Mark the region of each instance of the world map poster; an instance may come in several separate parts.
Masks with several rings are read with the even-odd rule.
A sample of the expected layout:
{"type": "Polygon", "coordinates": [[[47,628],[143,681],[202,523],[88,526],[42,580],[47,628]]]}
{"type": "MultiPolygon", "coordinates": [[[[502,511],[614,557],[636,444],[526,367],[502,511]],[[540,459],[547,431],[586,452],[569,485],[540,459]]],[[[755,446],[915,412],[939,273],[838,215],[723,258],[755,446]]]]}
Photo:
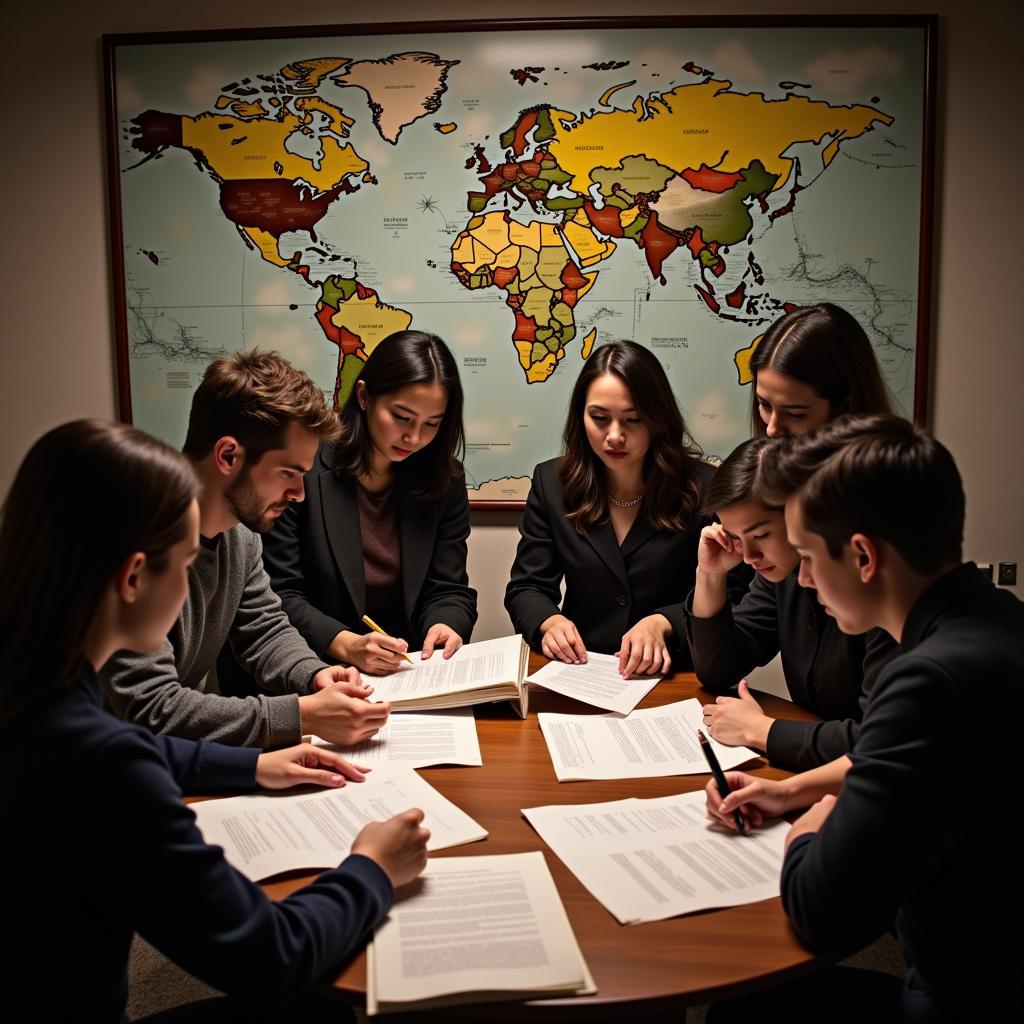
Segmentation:
{"type": "Polygon", "coordinates": [[[474,502],[522,501],[535,464],[557,453],[571,384],[596,345],[625,337],[649,347],[664,364],[693,436],[712,462],[749,436],[750,357],[765,329],[787,310],[827,300],[844,306],[865,326],[900,411],[913,413],[926,268],[921,266],[922,198],[929,194],[928,23],[655,25],[570,27],[561,22],[517,28],[345,34],[320,29],[295,38],[107,37],[117,289],[124,289],[120,349],[132,421],[177,446],[183,441],[192,393],[211,359],[240,349],[273,348],[310,374],[334,404],[343,402],[368,355],[386,335],[409,327],[441,335],[457,359],[466,392],[466,477],[474,502]]]}

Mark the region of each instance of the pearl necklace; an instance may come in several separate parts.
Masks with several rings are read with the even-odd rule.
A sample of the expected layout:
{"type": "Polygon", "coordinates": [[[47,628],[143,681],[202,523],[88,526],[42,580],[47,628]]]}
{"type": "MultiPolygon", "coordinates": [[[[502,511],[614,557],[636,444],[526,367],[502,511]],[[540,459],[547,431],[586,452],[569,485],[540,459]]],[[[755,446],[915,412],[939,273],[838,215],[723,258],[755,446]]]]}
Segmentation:
{"type": "Polygon", "coordinates": [[[616,507],[626,509],[634,507],[640,503],[643,498],[643,491],[640,494],[633,498],[626,500],[620,500],[608,494],[608,501],[616,507]]]}

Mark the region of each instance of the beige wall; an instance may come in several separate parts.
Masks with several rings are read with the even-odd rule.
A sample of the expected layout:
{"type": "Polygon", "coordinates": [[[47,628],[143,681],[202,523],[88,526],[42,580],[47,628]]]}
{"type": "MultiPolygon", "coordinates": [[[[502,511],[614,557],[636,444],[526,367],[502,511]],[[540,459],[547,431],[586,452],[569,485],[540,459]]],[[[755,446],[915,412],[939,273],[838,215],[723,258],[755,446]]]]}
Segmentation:
{"type": "MultiPolygon", "coordinates": [[[[451,0],[430,5],[402,0],[352,13],[357,5],[311,1],[285,8],[276,0],[184,0],[150,7],[107,0],[53,0],[45,4],[20,4],[5,19],[8,38],[0,80],[7,100],[8,126],[2,166],[4,332],[0,365],[0,492],[5,492],[27,446],[45,429],[75,416],[115,414],[115,395],[108,249],[100,34],[118,32],[331,22],[476,17],[487,12],[477,3],[451,0]]],[[[1023,402],[1016,392],[1024,376],[1019,286],[1021,227],[1017,176],[1024,152],[1019,126],[1021,5],[1015,0],[969,4],[953,0],[907,2],[900,9],[941,14],[937,167],[934,342],[932,352],[932,426],[958,459],[968,492],[967,555],[980,560],[1024,560],[1021,526],[1024,493],[1018,444],[1024,425],[1023,402]]],[[[480,638],[508,631],[500,599],[515,543],[514,516],[476,514],[469,571],[481,594],[480,638]]],[[[751,2],[679,3],[562,0],[558,15],[766,12],[764,4],[751,2]]],[[[891,12],[891,2],[849,0],[829,10],[891,12]]],[[[549,4],[526,2],[514,11],[523,17],[556,13],[549,4]]],[[[772,13],[821,11],[821,2],[776,5],[772,13]]]]}

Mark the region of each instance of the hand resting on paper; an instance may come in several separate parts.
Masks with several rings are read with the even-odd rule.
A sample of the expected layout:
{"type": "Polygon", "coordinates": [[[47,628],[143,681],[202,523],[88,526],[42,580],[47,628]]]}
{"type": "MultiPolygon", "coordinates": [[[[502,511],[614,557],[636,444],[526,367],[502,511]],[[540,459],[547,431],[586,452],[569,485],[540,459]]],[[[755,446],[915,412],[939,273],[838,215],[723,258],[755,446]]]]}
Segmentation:
{"type": "Polygon", "coordinates": [[[300,785],[311,784],[332,788],[344,786],[347,780],[362,782],[368,769],[356,766],[338,754],[309,743],[303,743],[292,747],[261,754],[256,763],[255,782],[263,788],[273,790],[285,789],[300,785]]]}
{"type": "Polygon", "coordinates": [[[549,616],[540,626],[541,640],[541,651],[547,658],[570,664],[585,664],[587,660],[586,648],[573,622],[561,614],[549,616]]]}
{"type": "Polygon", "coordinates": [[[426,845],[431,833],[421,825],[424,817],[423,811],[417,808],[411,808],[385,821],[371,823],[365,826],[353,842],[352,853],[365,856],[377,863],[390,879],[393,887],[397,889],[417,878],[427,864],[427,854],[426,845]]]}
{"type": "Polygon", "coordinates": [[[769,731],[774,720],[764,713],[759,703],[750,693],[746,680],[741,680],[738,690],[739,697],[719,696],[715,703],[703,706],[704,721],[708,732],[717,742],[730,746],[744,745],[765,751],[769,731]]]}
{"type": "Polygon", "coordinates": [[[441,622],[430,627],[423,641],[421,652],[421,660],[429,659],[437,647],[443,648],[442,657],[446,660],[452,656],[463,644],[462,638],[450,627],[441,622]]]}
{"type": "Polygon", "coordinates": [[[625,679],[667,674],[672,666],[665,639],[672,633],[671,623],[663,614],[655,613],[639,620],[623,635],[617,655],[619,659],[619,672],[625,679]]]}

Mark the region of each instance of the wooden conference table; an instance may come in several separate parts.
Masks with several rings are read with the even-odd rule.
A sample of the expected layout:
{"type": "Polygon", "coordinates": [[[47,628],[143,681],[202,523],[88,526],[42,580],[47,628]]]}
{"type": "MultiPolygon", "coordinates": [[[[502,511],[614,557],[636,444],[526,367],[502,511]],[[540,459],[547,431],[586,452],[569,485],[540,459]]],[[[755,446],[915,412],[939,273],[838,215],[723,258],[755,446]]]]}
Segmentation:
{"type": "MultiPolygon", "coordinates": [[[[621,926],[541,840],[520,813],[522,807],[607,801],[629,797],[654,797],[703,789],[710,775],[558,783],[536,716],[539,711],[603,714],[598,708],[531,686],[529,719],[522,721],[507,704],[477,705],[475,711],[483,767],[445,767],[420,770],[425,779],[490,832],[485,841],[432,854],[439,857],[543,851],[598,991],[594,996],[446,1007],[432,1015],[417,1013],[415,1019],[456,1020],[623,1020],[626,1014],[643,1013],[649,1024],[661,1017],[679,1023],[684,1007],[751,990],[806,971],[823,962],[801,946],[788,924],[779,899],[632,926],[621,926]]],[[[653,707],[693,697],[710,704],[715,697],[700,687],[693,673],[678,673],[659,683],[639,707],[653,707]]],[[[360,953],[333,981],[339,995],[361,1003],[366,991],[366,953],[360,953]]],[[[783,700],[761,693],[762,705],[771,716],[815,721],[814,716],[783,700]]],[[[293,876],[263,886],[272,898],[282,898],[310,878],[293,876]]],[[[767,778],[783,778],[789,773],[769,767],[763,759],[743,769],[767,778]]],[[[545,661],[531,653],[531,672],[545,661]]],[[[412,1019],[412,1015],[388,1014],[386,1020],[412,1019]]]]}

